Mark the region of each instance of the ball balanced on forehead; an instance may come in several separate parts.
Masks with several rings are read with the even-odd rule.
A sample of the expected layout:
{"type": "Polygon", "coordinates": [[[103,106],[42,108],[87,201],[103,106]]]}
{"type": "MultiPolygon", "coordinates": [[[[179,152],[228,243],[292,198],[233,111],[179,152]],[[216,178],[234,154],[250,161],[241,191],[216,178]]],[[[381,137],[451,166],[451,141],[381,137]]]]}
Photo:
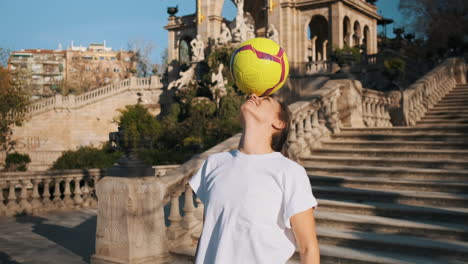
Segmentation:
{"type": "Polygon", "coordinates": [[[250,94],[254,93],[258,96],[264,96],[273,94],[283,86],[288,76],[289,70],[289,65],[287,56],[283,49],[274,41],[266,38],[253,38],[241,43],[231,56],[230,67],[231,74],[237,87],[246,94],[250,94]]]}

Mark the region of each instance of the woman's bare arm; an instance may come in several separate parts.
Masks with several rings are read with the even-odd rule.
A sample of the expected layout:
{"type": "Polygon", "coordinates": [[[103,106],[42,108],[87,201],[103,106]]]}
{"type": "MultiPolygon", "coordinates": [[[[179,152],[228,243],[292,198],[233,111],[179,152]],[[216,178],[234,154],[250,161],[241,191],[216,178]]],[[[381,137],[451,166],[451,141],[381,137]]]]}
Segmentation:
{"type": "Polygon", "coordinates": [[[316,232],[316,227],[314,215],[314,207],[307,210],[294,215],[290,218],[291,224],[300,252],[301,260],[301,264],[320,264],[320,254],[316,232]]]}

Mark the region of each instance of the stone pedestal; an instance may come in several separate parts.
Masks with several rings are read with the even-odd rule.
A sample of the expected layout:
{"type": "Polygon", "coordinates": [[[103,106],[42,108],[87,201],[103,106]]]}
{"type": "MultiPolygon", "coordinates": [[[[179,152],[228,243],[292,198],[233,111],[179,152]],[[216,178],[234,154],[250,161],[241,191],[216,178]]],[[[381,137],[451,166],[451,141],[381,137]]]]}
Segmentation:
{"type": "Polygon", "coordinates": [[[166,229],[164,219],[162,188],[157,178],[150,177],[128,178],[107,176],[97,183],[96,191],[98,199],[98,212],[96,236],[96,252],[91,258],[91,263],[96,264],[126,263],[130,264],[161,263],[166,263],[169,259],[167,247],[166,229]]]}
{"type": "Polygon", "coordinates": [[[360,82],[356,80],[331,80],[330,83],[336,83],[336,85],[339,85],[341,95],[338,100],[338,111],[340,115],[339,117],[344,127],[351,127],[356,128],[365,127],[363,120],[362,97],[362,92],[363,88],[360,82]]]}

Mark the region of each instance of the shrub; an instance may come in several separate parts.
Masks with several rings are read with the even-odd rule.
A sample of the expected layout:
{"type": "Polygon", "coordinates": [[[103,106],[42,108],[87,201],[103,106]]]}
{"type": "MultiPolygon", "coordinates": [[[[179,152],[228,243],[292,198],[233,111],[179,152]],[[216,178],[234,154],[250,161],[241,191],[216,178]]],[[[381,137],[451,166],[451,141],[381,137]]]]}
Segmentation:
{"type": "Polygon", "coordinates": [[[78,149],[74,151],[65,151],[54,163],[51,168],[53,170],[76,169],[104,168],[110,167],[122,156],[122,152],[116,151],[111,148],[109,143],[106,143],[102,148],[98,148],[91,146],[82,146],[78,149]]]}
{"type": "Polygon", "coordinates": [[[5,161],[5,166],[4,170],[9,172],[14,171],[26,171],[27,169],[27,164],[31,162],[31,160],[28,154],[21,154],[17,152],[13,152],[15,153],[11,153],[7,154],[5,161]]]}

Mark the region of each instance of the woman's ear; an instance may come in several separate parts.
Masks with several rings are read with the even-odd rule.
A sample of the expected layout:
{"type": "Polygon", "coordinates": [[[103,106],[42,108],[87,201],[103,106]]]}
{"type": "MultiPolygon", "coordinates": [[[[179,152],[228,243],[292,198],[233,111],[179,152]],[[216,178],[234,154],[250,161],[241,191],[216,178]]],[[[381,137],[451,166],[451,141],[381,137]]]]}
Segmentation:
{"type": "Polygon", "coordinates": [[[286,126],[285,122],[281,120],[278,119],[274,121],[272,125],[274,129],[279,130],[281,130],[285,128],[286,126]]]}

